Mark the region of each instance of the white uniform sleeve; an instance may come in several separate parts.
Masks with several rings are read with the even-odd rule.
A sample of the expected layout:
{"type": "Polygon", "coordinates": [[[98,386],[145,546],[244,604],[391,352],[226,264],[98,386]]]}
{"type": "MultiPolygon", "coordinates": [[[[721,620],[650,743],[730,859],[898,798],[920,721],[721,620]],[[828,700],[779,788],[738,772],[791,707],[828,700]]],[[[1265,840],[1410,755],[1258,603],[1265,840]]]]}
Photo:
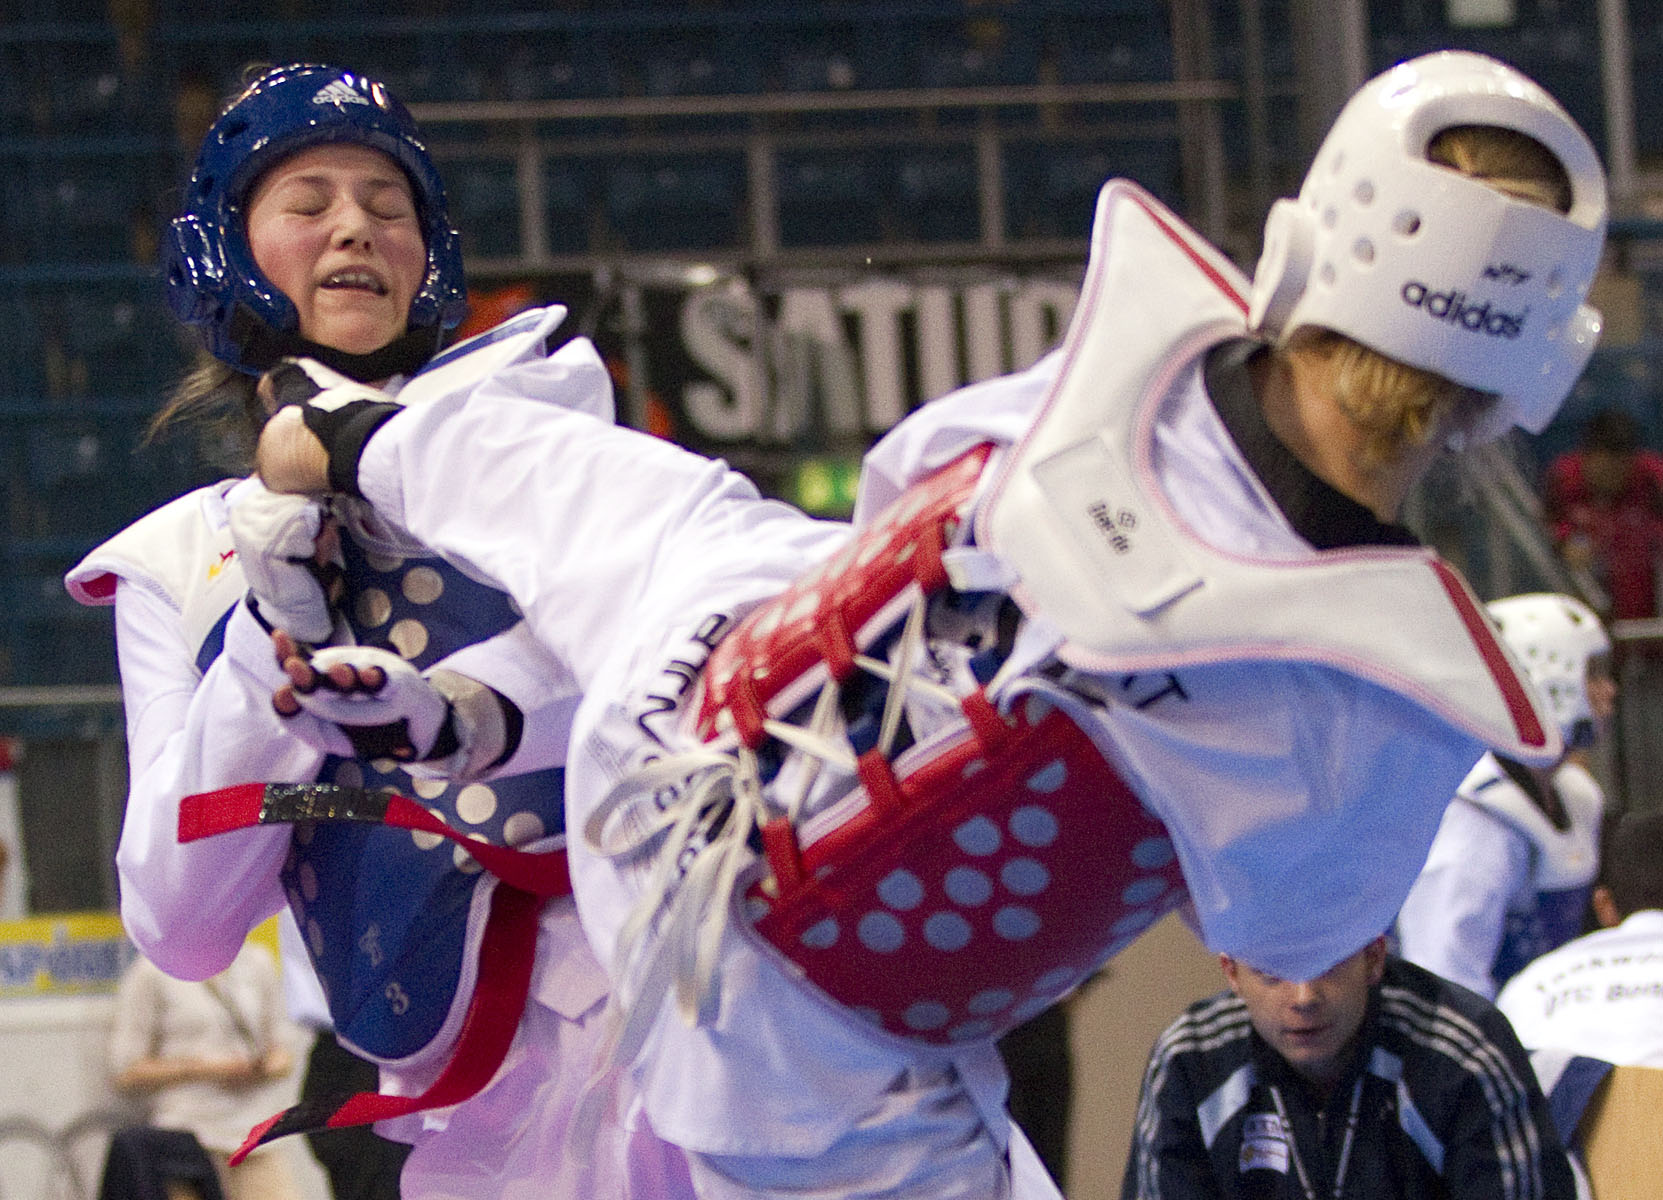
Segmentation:
{"type": "Polygon", "coordinates": [[[991,441],[1001,445],[1011,445],[1025,433],[1054,378],[1060,356],[1052,353],[1024,372],[974,384],[921,407],[889,431],[864,457],[853,524],[858,528],[870,521],[912,484],[980,443],[991,441]]]}
{"type": "Polygon", "coordinates": [[[460,568],[502,589],[517,601],[540,641],[570,668],[580,687],[586,687],[619,638],[643,634],[629,624],[688,614],[690,604],[707,613],[772,594],[847,536],[843,527],[810,520],[783,505],[762,502],[750,481],[724,466],[638,432],[603,424],[583,413],[483,391],[454,393],[396,414],[370,438],[359,469],[359,488],[380,513],[460,568]],[[698,594],[686,595],[677,580],[700,580],[698,594]]]}
{"type": "Polygon", "coordinates": [[[1509,903],[1529,877],[1530,849],[1528,842],[1507,824],[1459,796],[1447,807],[1424,867],[1403,906],[1398,923],[1402,957],[1493,1000],[1497,988],[1491,972],[1503,937],[1509,903]]]}
{"type": "Polygon", "coordinates": [[[286,735],[265,689],[231,662],[233,648],[249,660],[272,657],[266,635],[240,604],[226,628],[226,650],[204,676],[198,676],[192,651],[181,631],[177,612],[155,594],[122,579],[116,593],[116,632],[127,724],[130,788],[117,857],[122,915],[129,935],[148,958],[173,976],[200,980],[222,970],[234,959],[249,929],[281,907],[284,899],[277,875],[290,843],[287,827],[255,828],[180,846],[177,840],[179,801],[184,795],[243,782],[311,779],[322,761],[318,753],[286,735]]]}

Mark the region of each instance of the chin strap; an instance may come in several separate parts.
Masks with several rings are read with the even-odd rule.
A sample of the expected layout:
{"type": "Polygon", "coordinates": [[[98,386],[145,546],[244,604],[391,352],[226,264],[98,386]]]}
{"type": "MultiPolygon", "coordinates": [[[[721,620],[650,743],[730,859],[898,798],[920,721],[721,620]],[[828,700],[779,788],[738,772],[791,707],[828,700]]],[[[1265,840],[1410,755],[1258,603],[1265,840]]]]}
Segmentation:
{"type": "Polygon", "coordinates": [[[377,350],[364,354],[354,354],[311,341],[294,332],[275,330],[245,306],[238,304],[230,324],[231,336],[241,348],[243,369],[256,373],[269,370],[285,358],[311,358],[358,382],[373,383],[399,375],[412,375],[442,348],[445,331],[437,326],[409,330],[377,350]]]}

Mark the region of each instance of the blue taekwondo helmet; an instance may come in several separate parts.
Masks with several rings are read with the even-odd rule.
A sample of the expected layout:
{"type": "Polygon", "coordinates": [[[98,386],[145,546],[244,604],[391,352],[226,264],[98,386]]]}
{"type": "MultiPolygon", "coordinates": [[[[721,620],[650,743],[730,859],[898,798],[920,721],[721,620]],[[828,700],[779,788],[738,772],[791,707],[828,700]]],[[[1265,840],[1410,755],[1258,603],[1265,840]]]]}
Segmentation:
{"type": "Polygon", "coordinates": [[[414,370],[437,350],[444,332],[456,326],[466,313],[466,293],[459,236],[449,222],[443,185],[409,111],[378,81],[333,66],[303,63],[272,68],[250,83],[216,120],[206,136],[193,169],[181,214],[171,224],[164,254],[168,304],[181,320],[202,330],[212,355],[243,373],[260,374],[284,356],[309,355],[357,378],[370,379],[414,370]],[[258,269],[246,234],[246,203],[260,175],[286,157],[314,146],[338,142],[357,143],[387,154],[409,177],[427,251],[427,273],[410,306],[407,334],[370,355],[354,355],[313,344],[299,336],[297,309],[258,269]]]}

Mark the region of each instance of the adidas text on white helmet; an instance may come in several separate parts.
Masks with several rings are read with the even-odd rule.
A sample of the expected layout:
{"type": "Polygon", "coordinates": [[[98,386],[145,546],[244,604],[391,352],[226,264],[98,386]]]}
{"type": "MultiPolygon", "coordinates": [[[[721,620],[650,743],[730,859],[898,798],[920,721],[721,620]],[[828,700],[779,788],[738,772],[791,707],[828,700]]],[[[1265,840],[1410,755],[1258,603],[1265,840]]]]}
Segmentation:
{"type": "Polygon", "coordinates": [[[1481,55],[1447,50],[1407,61],[1370,81],[1348,102],[1320,147],[1297,200],[1278,200],[1267,219],[1263,253],[1255,276],[1250,320],[1265,336],[1284,337],[1307,324],[1334,330],[1392,358],[1501,398],[1469,438],[1486,441],[1517,425],[1538,432],[1551,419],[1585,365],[1600,332],[1600,315],[1585,303],[1601,255],[1607,218],[1606,183],[1595,150],[1583,132],[1548,93],[1512,67],[1481,55]],[[1570,182],[1571,208],[1562,215],[1428,160],[1427,149],[1437,133],[1458,126],[1492,126],[1524,133],[1546,147],[1564,168],[1570,182]]]}

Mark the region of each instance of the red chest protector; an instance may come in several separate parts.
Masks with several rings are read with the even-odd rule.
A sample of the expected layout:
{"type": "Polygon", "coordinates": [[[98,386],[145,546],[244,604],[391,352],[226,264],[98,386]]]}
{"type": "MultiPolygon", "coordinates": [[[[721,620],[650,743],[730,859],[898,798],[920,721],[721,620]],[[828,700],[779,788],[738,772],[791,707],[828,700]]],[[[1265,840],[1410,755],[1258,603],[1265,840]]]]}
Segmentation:
{"type": "MultiPolygon", "coordinates": [[[[1001,715],[978,688],[958,700],[964,718],[894,757],[881,746],[857,756],[854,790],[801,822],[775,815],[761,828],[766,872],[749,883],[742,902],[755,932],[820,990],[893,1034],[943,1045],[996,1037],[1054,1003],[1185,897],[1171,841],[1074,721],[1036,694],[1001,715]]],[[[706,742],[729,731],[754,752],[778,735],[783,713],[802,710],[816,692],[846,684],[859,672],[909,671],[904,649],[893,669],[863,653],[911,610],[920,625],[927,597],[950,586],[943,559],[990,452],[984,445],[915,486],[836,558],[752,614],[714,650],[693,710],[698,733],[706,742]]]]}

